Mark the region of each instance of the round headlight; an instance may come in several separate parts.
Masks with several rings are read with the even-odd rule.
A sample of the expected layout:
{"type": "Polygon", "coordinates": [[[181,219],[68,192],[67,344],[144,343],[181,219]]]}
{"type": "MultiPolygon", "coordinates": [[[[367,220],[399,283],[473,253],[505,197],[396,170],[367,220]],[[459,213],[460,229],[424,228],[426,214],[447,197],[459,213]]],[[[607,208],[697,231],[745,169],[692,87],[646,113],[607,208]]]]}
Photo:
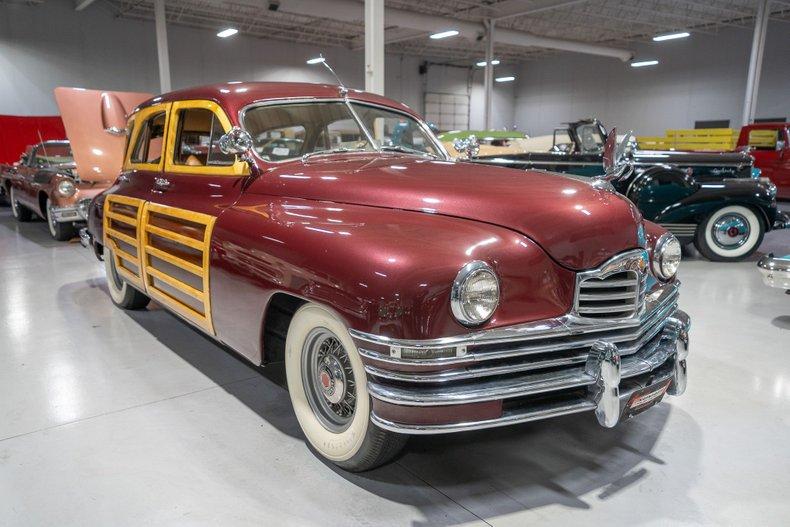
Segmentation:
{"type": "Polygon", "coordinates": [[[459,272],[453,284],[451,292],[451,308],[454,316],[461,324],[469,326],[479,325],[490,319],[498,305],[500,293],[498,280],[492,269],[485,263],[481,261],[474,261],[465,265],[459,272]]]}
{"type": "Polygon", "coordinates": [[[76,187],[72,181],[67,179],[63,179],[58,185],[57,189],[60,194],[65,197],[69,197],[74,195],[76,191],[76,187]]]}
{"type": "Polygon", "coordinates": [[[669,232],[660,237],[654,249],[652,263],[653,270],[657,277],[663,280],[669,280],[675,275],[679,266],[681,259],[681,245],[675,236],[669,232]]]}

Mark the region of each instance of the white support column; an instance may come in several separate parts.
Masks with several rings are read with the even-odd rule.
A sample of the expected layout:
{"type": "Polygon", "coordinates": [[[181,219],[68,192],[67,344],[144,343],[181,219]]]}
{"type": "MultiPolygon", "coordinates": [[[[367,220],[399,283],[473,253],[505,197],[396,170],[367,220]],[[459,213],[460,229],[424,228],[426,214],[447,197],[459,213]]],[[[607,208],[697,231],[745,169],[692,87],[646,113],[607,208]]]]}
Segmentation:
{"type": "Polygon", "coordinates": [[[494,60],[494,36],[495,24],[494,20],[490,19],[486,23],[486,28],[487,32],[486,39],[486,55],[485,60],[486,62],[484,74],[484,121],[486,130],[492,129],[492,123],[493,119],[492,112],[492,107],[494,74],[492,61],[494,60]]]}
{"type": "Polygon", "coordinates": [[[742,121],[744,126],[749,124],[754,120],[756,109],[758,90],[764,51],[767,28],[770,13],[769,4],[769,0],[760,0],[755,21],[755,27],[749,65],[742,121]]]}
{"type": "Polygon", "coordinates": [[[365,0],[364,10],[365,26],[365,91],[384,95],[385,83],[385,56],[384,42],[385,38],[384,27],[384,0],[365,0]]]}
{"type": "Polygon", "coordinates": [[[154,0],[154,7],[156,34],[157,50],[161,93],[165,93],[171,91],[171,80],[169,62],[169,51],[167,37],[165,13],[165,0],[154,0]]]}

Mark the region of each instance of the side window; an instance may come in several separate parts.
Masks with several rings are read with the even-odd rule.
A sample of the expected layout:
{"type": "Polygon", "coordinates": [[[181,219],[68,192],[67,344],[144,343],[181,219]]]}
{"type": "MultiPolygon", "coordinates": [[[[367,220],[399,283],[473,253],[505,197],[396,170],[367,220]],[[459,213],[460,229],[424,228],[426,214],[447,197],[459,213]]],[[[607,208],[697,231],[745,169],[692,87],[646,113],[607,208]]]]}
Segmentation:
{"type": "Polygon", "coordinates": [[[779,138],[779,130],[761,129],[754,129],[749,131],[748,141],[748,145],[758,150],[775,150],[777,146],[777,141],[779,138]]]}
{"type": "Polygon", "coordinates": [[[141,130],[138,135],[130,161],[134,163],[158,164],[160,162],[164,144],[163,143],[165,129],[166,115],[165,111],[149,117],[141,126],[141,130]]]}
{"type": "Polygon", "coordinates": [[[212,110],[193,108],[178,111],[178,128],[176,144],[173,156],[173,163],[177,165],[194,166],[232,166],[235,161],[235,156],[222,153],[218,145],[219,139],[225,132],[222,125],[212,110]]]}

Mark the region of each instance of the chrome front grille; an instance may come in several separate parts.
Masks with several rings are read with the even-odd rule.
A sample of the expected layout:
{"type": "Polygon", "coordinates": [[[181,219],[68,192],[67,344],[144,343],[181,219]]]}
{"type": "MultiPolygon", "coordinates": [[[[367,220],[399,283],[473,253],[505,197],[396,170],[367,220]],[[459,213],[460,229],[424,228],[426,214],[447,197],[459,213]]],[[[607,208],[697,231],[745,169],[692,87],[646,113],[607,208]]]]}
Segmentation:
{"type": "Polygon", "coordinates": [[[579,316],[591,318],[624,318],[634,316],[643,304],[647,273],[641,275],[635,271],[622,271],[610,275],[604,278],[590,277],[579,281],[576,294],[576,312],[579,316]]]}

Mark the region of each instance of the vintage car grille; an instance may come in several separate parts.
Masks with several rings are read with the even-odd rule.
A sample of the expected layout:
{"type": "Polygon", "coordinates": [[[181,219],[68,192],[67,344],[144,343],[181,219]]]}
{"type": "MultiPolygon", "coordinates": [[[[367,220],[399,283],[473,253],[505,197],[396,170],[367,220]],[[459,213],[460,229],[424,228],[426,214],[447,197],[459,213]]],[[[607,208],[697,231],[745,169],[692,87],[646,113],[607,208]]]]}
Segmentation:
{"type": "MultiPolygon", "coordinates": [[[[655,379],[672,369],[679,332],[688,319],[677,307],[678,283],[650,283],[650,290],[646,292],[644,273],[630,270],[604,273],[604,277],[579,281],[580,307],[596,308],[591,312],[570,313],[566,316],[483,333],[428,341],[394,341],[350,330],[365,365],[370,395],[381,402],[405,406],[442,406],[502,400],[509,413],[489,424],[476,424],[475,427],[498,426],[507,422],[519,422],[592,409],[590,394],[598,381],[597,373],[588,367],[592,344],[602,341],[614,344],[620,355],[622,386],[655,379]],[[400,346],[407,347],[464,350],[453,356],[438,356],[432,359],[403,357],[400,346]],[[624,298],[602,298],[603,293],[624,298]],[[606,316],[592,319],[588,314],[606,316]]],[[[413,433],[424,431],[453,431],[467,426],[409,427],[378,418],[374,412],[373,421],[385,428],[413,433]]]]}
{"type": "Polygon", "coordinates": [[[581,316],[591,318],[623,318],[632,316],[637,313],[644,301],[644,296],[647,274],[634,271],[623,271],[603,278],[591,277],[579,281],[576,294],[576,313],[581,316]]]}

